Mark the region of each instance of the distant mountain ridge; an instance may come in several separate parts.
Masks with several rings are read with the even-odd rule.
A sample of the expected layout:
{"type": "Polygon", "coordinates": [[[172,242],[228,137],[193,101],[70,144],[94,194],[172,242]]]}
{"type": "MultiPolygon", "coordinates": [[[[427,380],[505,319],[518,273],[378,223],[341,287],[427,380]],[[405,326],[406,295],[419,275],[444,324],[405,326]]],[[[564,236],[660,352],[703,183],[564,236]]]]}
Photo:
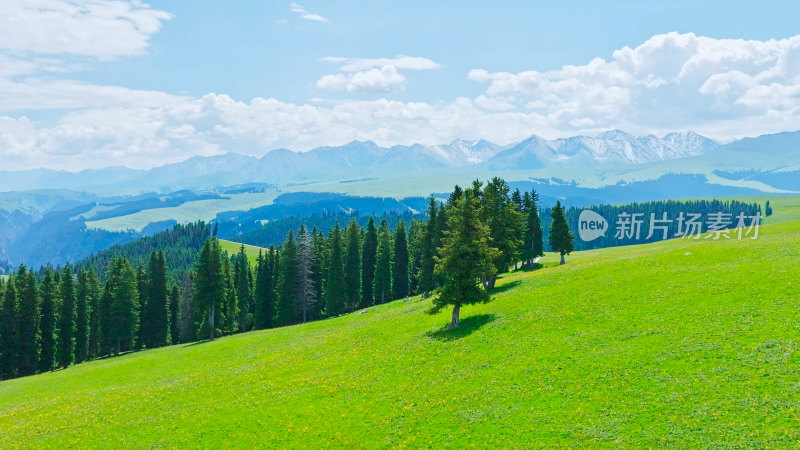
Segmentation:
{"type": "Polygon", "coordinates": [[[306,152],[297,152],[286,149],[275,149],[260,157],[231,153],[206,157],[196,156],[181,162],[168,164],[148,170],[135,170],[117,166],[74,173],[44,169],[25,171],[0,171],[0,190],[16,191],[34,189],[70,189],[97,192],[107,195],[147,192],[170,192],[183,189],[203,189],[254,182],[284,185],[362,178],[366,175],[378,177],[445,168],[474,166],[494,170],[512,170],[554,168],[603,168],[664,161],[705,155],[740,142],[724,145],[693,132],[670,133],[664,136],[635,136],[619,130],[613,130],[594,136],[578,136],[555,139],[546,139],[536,135],[519,142],[503,146],[484,140],[456,140],[446,145],[401,145],[382,147],[371,141],[353,141],[344,145],[318,147],[306,152]]]}

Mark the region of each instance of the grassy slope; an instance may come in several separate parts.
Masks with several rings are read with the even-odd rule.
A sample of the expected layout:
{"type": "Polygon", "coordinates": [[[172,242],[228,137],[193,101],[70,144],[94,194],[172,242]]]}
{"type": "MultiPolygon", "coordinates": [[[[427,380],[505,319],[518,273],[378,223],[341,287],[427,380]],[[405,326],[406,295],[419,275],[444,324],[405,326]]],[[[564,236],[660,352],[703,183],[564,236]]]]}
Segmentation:
{"type": "Polygon", "coordinates": [[[146,351],[77,366],[58,372],[0,383],[0,446],[220,446],[224,443],[315,447],[400,446],[444,446],[599,445],[696,447],[701,446],[796,446],[800,440],[800,313],[799,302],[800,222],[784,222],[763,227],[759,241],[671,241],[642,246],[591,251],[574,255],[567,266],[554,266],[549,255],[543,270],[504,276],[492,303],[463,308],[461,329],[451,332],[442,331],[450,311],[433,316],[424,314],[428,300],[400,301],[331,320],[223,338],[218,341],[146,351]]]}
{"type": "Polygon", "coordinates": [[[221,249],[226,252],[231,256],[238,253],[242,245],[244,245],[246,255],[250,264],[255,264],[257,258],[260,252],[264,253],[268,250],[261,247],[225,240],[220,239],[219,241],[221,249]]]}

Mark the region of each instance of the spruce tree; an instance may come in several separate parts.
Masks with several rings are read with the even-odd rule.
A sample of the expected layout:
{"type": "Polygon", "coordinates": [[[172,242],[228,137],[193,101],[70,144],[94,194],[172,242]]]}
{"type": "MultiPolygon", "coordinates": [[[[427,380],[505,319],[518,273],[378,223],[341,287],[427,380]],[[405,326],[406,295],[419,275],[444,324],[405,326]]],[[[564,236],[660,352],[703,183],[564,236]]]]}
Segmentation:
{"type": "Polygon", "coordinates": [[[39,330],[40,314],[39,298],[34,273],[23,265],[18,270],[15,281],[19,306],[19,343],[18,376],[27,376],[36,373],[38,366],[41,342],[39,330]]]}
{"type": "Polygon", "coordinates": [[[310,319],[314,313],[317,301],[317,292],[314,280],[314,266],[316,258],[313,244],[312,237],[307,231],[304,225],[301,225],[298,234],[297,244],[298,250],[297,279],[295,298],[297,299],[299,308],[301,313],[301,319],[303,323],[310,319]]]}
{"type": "Polygon", "coordinates": [[[59,314],[58,329],[57,362],[59,366],[66,368],[74,362],[75,354],[76,309],[76,295],[75,282],[71,267],[68,265],[63,268],[61,279],[61,306],[59,314]]]}
{"type": "Polygon", "coordinates": [[[95,296],[98,295],[98,288],[97,284],[90,281],[89,273],[83,269],[79,269],[78,273],[76,315],[75,342],[75,362],[78,363],[89,360],[90,337],[92,306],[95,302],[95,296]]]}
{"type": "Polygon", "coordinates": [[[421,271],[422,255],[424,250],[426,231],[426,224],[422,221],[412,219],[408,234],[408,243],[410,263],[409,264],[409,292],[411,296],[420,293],[419,286],[421,271]]]}
{"type": "Polygon", "coordinates": [[[361,263],[362,251],[361,247],[362,231],[356,220],[352,219],[346,230],[346,248],[345,265],[346,309],[348,311],[353,311],[358,308],[361,298],[361,263]]]}
{"type": "Polygon", "coordinates": [[[330,248],[330,257],[325,289],[325,309],[327,317],[334,317],[340,315],[345,312],[345,308],[347,297],[343,259],[343,246],[341,234],[341,230],[337,222],[329,234],[330,248]]]}
{"type": "Polygon", "coordinates": [[[152,251],[150,255],[144,285],[140,287],[140,298],[142,298],[141,330],[142,344],[148,348],[153,348],[167,345],[170,341],[170,335],[169,310],[167,286],[167,269],[166,260],[163,252],[152,251]]]}
{"type": "Polygon", "coordinates": [[[17,291],[14,278],[9,278],[3,290],[3,297],[0,306],[0,379],[8,379],[16,376],[18,367],[19,344],[18,339],[18,306],[17,291]]]}
{"type": "Polygon", "coordinates": [[[394,299],[406,298],[409,294],[409,254],[406,231],[405,227],[404,220],[400,219],[397,224],[394,235],[393,251],[392,278],[392,290],[394,299]]]}
{"type": "Polygon", "coordinates": [[[525,223],[523,239],[523,246],[521,250],[522,259],[527,267],[531,267],[535,258],[543,255],[543,233],[539,211],[539,196],[534,189],[530,193],[526,192],[523,197],[523,208],[525,215],[525,223]]]}
{"type": "Polygon", "coordinates": [[[142,349],[146,344],[148,340],[146,334],[151,330],[142,326],[144,317],[149,310],[149,298],[150,286],[148,273],[144,266],[139,265],[136,270],[137,291],[139,294],[139,304],[140,318],[139,325],[137,328],[137,335],[135,341],[135,349],[142,349]]]}
{"type": "Polygon", "coordinates": [[[224,302],[221,309],[222,313],[220,317],[220,323],[224,325],[222,330],[224,334],[233,334],[238,330],[239,326],[238,322],[239,316],[238,299],[236,293],[236,289],[234,281],[233,267],[230,260],[225,252],[221,261],[224,284],[224,302]]]}
{"type": "Polygon", "coordinates": [[[278,296],[277,323],[280,325],[289,325],[295,323],[297,314],[297,301],[295,297],[296,292],[298,267],[297,252],[297,247],[293,232],[290,230],[287,238],[283,245],[277,259],[279,268],[278,296]]]}
{"type": "Polygon", "coordinates": [[[253,320],[252,300],[253,295],[252,278],[249,261],[245,252],[244,245],[241,245],[239,252],[235,257],[234,280],[238,302],[239,311],[239,332],[251,331],[253,320]]]}
{"type": "Polygon", "coordinates": [[[221,310],[225,300],[226,288],[221,262],[222,258],[218,240],[214,237],[208,237],[205,242],[194,266],[192,276],[192,290],[193,310],[197,311],[200,319],[197,325],[197,335],[206,335],[213,340],[217,334],[217,329],[224,326],[224,316],[221,310]]]}
{"type": "Polygon", "coordinates": [[[172,344],[176,344],[181,342],[181,338],[179,317],[181,294],[180,289],[177,285],[173,285],[170,291],[169,298],[169,332],[170,337],[169,342],[172,344]]]}
{"type": "Polygon", "coordinates": [[[255,329],[266,329],[272,327],[275,313],[275,294],[273,270],[274,258],[274,247],[270,247],[266,254],[259,253],[256,265],[256,276],[254,297],[255,301],[255,329]]]}
{"type": "Polygon", "coordinates": [[[391,265],[392,257],[392,247],[393,245],[392,238],[387,221],[384,219],[381,224],[378,234],[378,243],[375,270],[374,289],[375,303],[384,303],[390,300],[392,295],[392,269],[391,265]]]}
{"type": "Polygon", "coordinates": [[[41,337],[41,346],[39,362],[39,371],[44,372],[52,370],[55,364],[56,344],[56,308],[60,294],[55,271],[49,264],[44,270],[43,280],[41,286],[41,312],[39,329],[41,337]]]}
{"type": "Polygon", "coordinates": [[[315,227],[312,231],[312,243],[314,255],[314,260],[312,266],[312,273],[316,299],[318,300],[314,306],[311,316],[312,319],[318,319],[324,317],[325,302],[324,298],[325,280],[327,279],[328,259],[328,251],[327,240],[322,232],[315,227]]]}
{"type": "Polygon", "coordinates": [[[94,269],[90,268],[85,273],[87,293],[90,294],[89,301],[89,327],[88,350],[88,358],[93,358],[101,355],[101,349],[100,345],[101,341],[101,326],[100,322],[101,306],[101,301],[102,293],[100,289],[100,282],[94,269]]]}
{"type": "MultiPolygon", "coordinates": [[[[509,187],[501,178],[493,177],[482,192],[480,200],[481,218],[490,229],[490,245],[499,250],[493,261],[495,268],[494,273],[490,274],[485,281],[485,288],[493,289],[498,273],[506,272],[517,260],[518,252],[520,246],[519,233],[523,219],[515,204],[509,197],[509,187]]],[[[477,182],[472,191],[477,192],[481,183],[477,182]]]]}
{"type": "Polygon", "coordinates": [[[479,216],[480,203],[473,189],[469,189],[460,197],[452,198],[448,219],[448,227],[449,231],[444,240],[440,255],[437,259],[436,271],[445,279],[440,294],[434,298],[432,312],[437,312],[449,304],[453,306],[452,319],[448,328],[454,328],[459,325],[461,305],[488,301],[489,296],[486,290],[481,286],[480,281],[494,272],[494,266],[492,262],[500,252],[489,245],[490,235],[488,226],[483,223],[479,216]]]}
{"type": "Polygon", "coordinates": [[[437,202],[434,197],[429,197],[429,205],[427,210],[428,220],[425,231],[420,264],[420,273],[418,285],[418,290],[426,295],[435,288],[434,274],[435,262],[435,258],[438,241],[438,211],[437,202]]]}
{"type": "Polygon", "coordinates": [[[108,327],[108,340],[113,351],[117,356],[120,352],[134,348],[139,324],[139,298],[137,274],[129,262],[124,258],[117,256],[111,262],[111,268],[107,282],[107,290],[109,294],[108,327]]]}
{"type": "Polygon", "coordinates": [[[364,308],[375,304],[374,289],[373,283],[374,283],[376,264],[378,241],[378,232],[373,217],[370,217],[365,232],[362,257],[361,292],[361,299],[359,307],[364,308]]]}
{"type": "Polygon", "coordinates": [[[565,254],[570,254],[574,249],[574,236],[570,231],[564,210],[558,200],[556,205],[553,209],[550,214],[552,221],[550,228],[549,242],[552,250],[561,254],[560,264],[565,264],[565,254]]]}

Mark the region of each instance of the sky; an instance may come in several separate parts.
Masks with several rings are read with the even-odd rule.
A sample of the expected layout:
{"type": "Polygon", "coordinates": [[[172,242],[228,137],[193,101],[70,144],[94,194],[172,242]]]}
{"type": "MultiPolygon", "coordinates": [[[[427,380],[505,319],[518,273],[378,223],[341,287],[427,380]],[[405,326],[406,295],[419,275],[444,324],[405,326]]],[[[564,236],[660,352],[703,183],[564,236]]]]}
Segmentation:
{"type": "Polygon", "coordinates": [[[371,140],[383,146],[418,143],[436,146],[457,139],[486,139],[499,144],[514,143],[535,134],[548,138],[595,134],[615,128],[640,135],[692,130],[721,141],[800,129],[800,2],[688,1],[492,1],[297,2],[238,0],[234,2],[202,0],[129,1],[71,0],[0,0],[0,171],[42,167],[72,170],[118,165],[147,168],[202,155],[236,152],[260,156],[277,147],[303,151],[322,145],[340,145],[353,140],[371,140]]]}

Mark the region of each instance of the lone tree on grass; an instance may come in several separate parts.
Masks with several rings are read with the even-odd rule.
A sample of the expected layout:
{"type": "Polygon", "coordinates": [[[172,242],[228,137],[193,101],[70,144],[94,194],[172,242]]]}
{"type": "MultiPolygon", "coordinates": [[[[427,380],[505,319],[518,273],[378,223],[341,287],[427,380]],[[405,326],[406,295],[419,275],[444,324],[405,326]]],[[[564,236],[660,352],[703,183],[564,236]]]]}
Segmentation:
{"type": "Polygon", "coordinates": [[[461,305],[489,301],[489,295],[481,283],[481,279],[493,274],[495,269],[493,262],[499,255],[499,250],[489,246],[490,234],[488,226],[481,221],[479,215],[480,202],[472,190],[467,190],[462,196],[453,198],[447,222],[448,227],[436,266],[436,274],[441,276],[444,280],[440,295],[433,300],[432,313],[436,313],[449,304],[453,306],[452,319],[448,328],[458,327],[461,305]]]}
{"type": "Polygon", "coordinates": [[[565,264],[565,254],[570,254],[574,249],[574,236],[570,230],[565,214],[564,209],[558,200],[556,205],[551,212],[552,222],[550,230],[549,242],[554,252],[559,252],[561,257],[560,264],[565,264]]]}

